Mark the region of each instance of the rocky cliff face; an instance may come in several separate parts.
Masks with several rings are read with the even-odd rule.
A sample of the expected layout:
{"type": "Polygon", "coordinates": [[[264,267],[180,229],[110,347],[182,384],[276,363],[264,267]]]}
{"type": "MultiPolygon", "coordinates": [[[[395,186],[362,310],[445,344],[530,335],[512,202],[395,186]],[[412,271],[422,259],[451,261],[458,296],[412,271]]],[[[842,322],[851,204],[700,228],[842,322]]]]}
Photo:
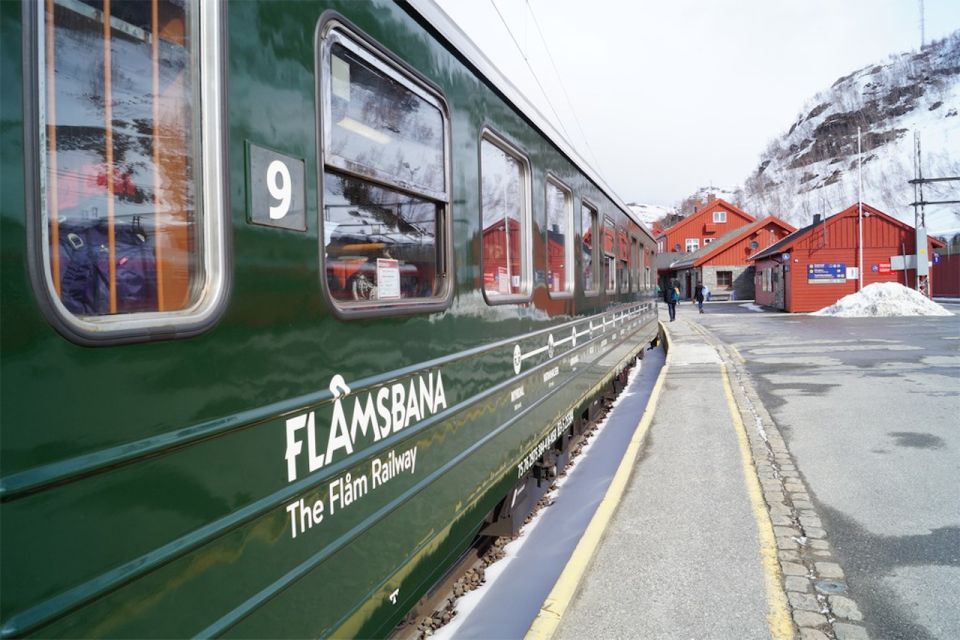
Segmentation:
{"type": "MultiPolygon", "coordinates": [[[[920,136],[923,177],[960,176],[960,30],[945,39],[925,46],[921,51],[891,56],[886,62],[863,68],[839,79],[828,89],[813,97],[783,135],[769,143],[755,172],[745,180],[742,192],[733,198],[754,215],[777,215],[799,227],[809,224],[814,214],[833,214],[858,200],[857,127],[861,128],[863,200],[905,221],[913,223],[914,186],[907,183],[915,176],[914,134],[920,136]]],[[[927,206],[927,226],[931,233],[950,235],[960,232],[960,205],[927,206]]],[[[925,200],[960,200],[960,182],[924,186],[925,200]]]]}

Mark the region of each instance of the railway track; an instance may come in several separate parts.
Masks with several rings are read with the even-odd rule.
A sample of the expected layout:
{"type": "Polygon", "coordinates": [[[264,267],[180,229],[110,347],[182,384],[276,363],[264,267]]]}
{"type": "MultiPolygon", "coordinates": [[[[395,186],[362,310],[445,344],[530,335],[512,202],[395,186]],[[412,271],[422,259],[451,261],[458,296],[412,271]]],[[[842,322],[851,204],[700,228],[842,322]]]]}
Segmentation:
{"type": "MultiPolygon", "coordinates": [[[[522,535],[522,531],[516,537],[504,536],[497,537],[478,535],[470,547],[435,586],[415,605],[390,636],[397,640],[422,640],[433,635],[436,631],[449,623],[458,615],[457,603],[464,595],[485,585],[487,568],[505,557],[504,547],[522,535]]],[[[617,396],[626,388],[630,374],[636,363],[634,362],[608,384],[607,388],[599,395],[595,409],[590,412],[591,416],[574,436],[569,445],[569,455],[562,469],[550,468],[548,478],[550,485],[524,520],[523,527],[530,523],[543,509],[552,505],[557,487],[556,482],[570,471],[585,447],[602,426],[617,396]]]]}

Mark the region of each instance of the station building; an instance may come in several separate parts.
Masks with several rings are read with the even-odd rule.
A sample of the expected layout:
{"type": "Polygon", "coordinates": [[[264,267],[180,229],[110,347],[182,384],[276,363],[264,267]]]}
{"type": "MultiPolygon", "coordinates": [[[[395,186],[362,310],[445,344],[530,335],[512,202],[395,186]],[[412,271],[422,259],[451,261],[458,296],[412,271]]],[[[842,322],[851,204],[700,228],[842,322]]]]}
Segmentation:
{"type": "MultiPolygon", "coordinates": [[[[676,276],[671,264],[692,254],[716,242],[719,238],[732,231],[756,222],[756,218],[738,207],[720,198],[716,198],[711,200],[703,207],[669,227],[653,234],[657,242],[658,250],[655,262],[659,281],[663,287],[676,276]]],[[[685,287],[682,281],[681,292],[684,297],[689,297],[692,289],[685,287]]]]}
{"type": "Polygon", "coordinates": [[[758,251],[774,244],[796,230],[792,225],[774,216],[768,217],[731,230],[699,249],[676,260],[669,265],[670,276],[680,283],[682,295],[689,298],[698,282],[705,284],[711,293],[711,299],[754,299],[754,267],[749,261],[750,256],[758,251]]]}
{"type": "Polygon", "coordinates": [[[709,244],[730,231],[756,221],[754,217],[736,206],[720,198],[711,201],[707,205],[655,236],[660,254],[692,253],[709,244]]]}
{"type": "MultiPolygon", "coordinates": [[[[854,204],[841,212],[821,220],[816,215],[812,224],[796,231],[774,244],[750,256],[755,268],[755,300],[757,304],[794,312],[817,311],[858,290],[858,264],[859,254],[858,205],[854,204]]],[[[897,282],[914,288],[916,280],[915,262],[910,259],[916,251],[914,228],[867,204],[863,204],[863,286],[879,282],[897,282]]],[[[934,248],[943,246],[942,242],[928,236],[926,250],[920,258],[930,261],[934,248]]]]}

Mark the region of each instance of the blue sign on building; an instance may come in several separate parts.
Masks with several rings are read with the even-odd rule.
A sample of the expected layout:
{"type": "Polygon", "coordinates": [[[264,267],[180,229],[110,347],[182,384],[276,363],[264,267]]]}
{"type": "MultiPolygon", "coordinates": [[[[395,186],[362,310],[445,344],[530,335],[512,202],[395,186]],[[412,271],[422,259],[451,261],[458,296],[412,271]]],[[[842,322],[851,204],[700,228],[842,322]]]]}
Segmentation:
{"type": "Polygon", "coordinates": [[[812,263],[807,266],[807,279],[809,284],[842,284],[846,282],[846,263],[812,263]]]}

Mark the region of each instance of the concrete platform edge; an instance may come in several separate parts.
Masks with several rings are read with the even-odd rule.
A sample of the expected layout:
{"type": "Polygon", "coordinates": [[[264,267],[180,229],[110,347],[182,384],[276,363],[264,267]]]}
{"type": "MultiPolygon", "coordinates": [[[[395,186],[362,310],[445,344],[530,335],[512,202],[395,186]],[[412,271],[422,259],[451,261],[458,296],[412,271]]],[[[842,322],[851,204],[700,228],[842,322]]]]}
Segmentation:
{"type": "Polygon", "coordinates": [[[543,604],[525,636],[525,640],[548,640],[553,637],[565,612],[576,592],[603,537],[604,533],[624,494],[642,444],[652,422],[671,360],[669,345],[669,336],[664,325],[660,322],[660,334],[666,354],[666,361],[659,374],[644,411],[608,489],[568,562],[543,604]]]}

